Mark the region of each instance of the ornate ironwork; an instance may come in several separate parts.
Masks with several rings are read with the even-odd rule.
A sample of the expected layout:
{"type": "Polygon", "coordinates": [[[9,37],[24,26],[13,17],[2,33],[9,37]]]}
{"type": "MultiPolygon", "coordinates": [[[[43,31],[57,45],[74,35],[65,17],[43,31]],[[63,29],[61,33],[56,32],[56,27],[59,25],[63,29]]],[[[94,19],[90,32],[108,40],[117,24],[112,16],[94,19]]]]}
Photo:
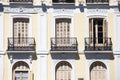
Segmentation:
{"type": "Polygon", "coordinates": [[[35,39],[33,38],[28,37],[30,38],[27,37],[21,37],[23,38],[19,37],[21,38],[15,37],[10,37],[12,38],[8,38],[8,51],[34,51],[35,49],[35,44],[36,46],[35,41],[35,39]]]}
{"type": "Polygon", "coordinates": [[[112,43],[111,38],[93,38],[87,37],[89,38],[85,38],[85,50],[88,51],[111,51],[112,49],[112,43]]]}
{"type": "Polygon", "coordinates": [[[58,37],[54,38],[51,38],[51,51],[76,51],[77,49],[78,43],[77,42],[77,38],[72,38],[74,37],[70,38],[72,37],[68,38],[70,37],[58,37]]]}

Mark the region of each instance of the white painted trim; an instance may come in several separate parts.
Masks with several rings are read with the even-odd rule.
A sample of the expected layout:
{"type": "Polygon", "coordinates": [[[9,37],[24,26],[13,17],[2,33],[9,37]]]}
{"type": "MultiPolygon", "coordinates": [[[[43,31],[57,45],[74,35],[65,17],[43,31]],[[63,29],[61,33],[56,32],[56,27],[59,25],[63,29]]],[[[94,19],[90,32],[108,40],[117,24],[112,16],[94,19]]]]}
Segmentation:
{"type": "Polygon", "coordinates": [[[72,76],[71,80],[76,80],[75,71],[75,60],[53,60],[52,69],[52,80],[55,80],[55,69],[57,64],[62,61],[65,61],[71,64],[72,68],[72,71],[71,78],[72,76]]]}
{"type": "Polygon", "coordinates": [[[39,14],[38,15],[38,45],[39,45],[37,50],[39,50],[36,52],[42,52],[40,51],[45,52],[47,51],[47,18],[46,13],[41,13],[39,14]]]}
{"type": "MultiPolygon", "coordinates": [[[[1,68],[0,75],[0,79],[3,80],[4,80],[4,55],[0,55],[0,70],[1,68]]],[[[3,53],[2,52],[2,54],[3,54],[3,53]]]]}
{"type": "Polygon", "coordinates": [[[31,37],[32,37],[32,14],[10,14],[10,34],[9,32],[10,35],[8,36],[13,37],[13,19],[16,18],[28,18],[29,20],[29,32],[28,36],[31,37]]]}
{"type": "Polygon", "coordinates": [[[120,68],[120,52],[119,55],[114,55],[115,57],[115,78],[116,80],[120,80],[120,74],[119,76],[120,68]]]}
{"type": "Polygon", "coordinates": [[[2,13],[0,13],[0,51],[4,51],[4,14],[2,13]]]}
{"type": "Polygon", "coordinates": [[[102,59],[104,60],[98,59],[97,60],[95,59],[91,60],[87,60],[87,66],[86,67],[87,71],[86,69],[87,73],[87,77],[88,75],[87,80],[90,80],[90,67],[92,64],[93,63],[97,61],[99,61],[105,64],[105,65],[107,69],[106,73],[107,71],[107,80],[110,80],[110,69],[109,60],[106,60],[102,59]]]}
{"type": "Polygon", "coordinates": [[[47,55],[42,55],[38,56],[38,69],[37,74],[38,72],[37,76],[37,80],[47,80],[47,71],[48,73],[47,68],[47,55]]]}
{"type": "Polygon", "coordinates": [[[119,53],[120,52],[120,46],[119,47],[120,43],[119,43],[120,41],[119,40],[120,40],[120,38],[118,34],[120,34],[120,31],[119,31],[119,25],[118,25],[118,21],[120,25],[120,22],[119,21],[120,20],[120,13],[114,14],[114,16],[115,18],[114,18],[114,31],[115,33],[114,33],[114,42],[113,41],[114,45],[113,45],[113,50],[116,53],[117,52],[119,53]],[[118,20],[119,19],[119,20],[118,20]]]}

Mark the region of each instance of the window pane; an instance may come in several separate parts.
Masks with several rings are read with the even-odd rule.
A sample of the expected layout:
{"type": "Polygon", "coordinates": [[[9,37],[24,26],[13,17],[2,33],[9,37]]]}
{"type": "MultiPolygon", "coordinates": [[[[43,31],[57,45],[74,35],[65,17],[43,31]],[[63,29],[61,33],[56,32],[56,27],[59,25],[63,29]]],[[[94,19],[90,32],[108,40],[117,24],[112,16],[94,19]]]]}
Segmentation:
{"type": "Polygon", "coordinates": [[[98,31],[102,31],[103,30],[101,25],[100,27],[99,25],[98,30],[98,31]]]}
{"type": "Polygon", "coordinates": [[[15,80],[20,80],[20,72],[16,71],[18,72],[15,72],[15,80]]]}
{"type": "Polygon", "coordinates": [[[103,38],[103,33],[98,33],[98,38],[103,38]]]}

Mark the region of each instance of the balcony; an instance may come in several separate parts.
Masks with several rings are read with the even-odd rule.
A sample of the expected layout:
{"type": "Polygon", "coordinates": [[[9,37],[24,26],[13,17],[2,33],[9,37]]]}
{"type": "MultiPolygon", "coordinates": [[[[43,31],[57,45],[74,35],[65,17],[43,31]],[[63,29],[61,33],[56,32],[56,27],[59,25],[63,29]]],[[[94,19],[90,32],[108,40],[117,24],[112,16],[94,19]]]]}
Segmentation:
{"type": "Polygon", "coordinates": [[[77,42],[77,38],[73,37],[72,38],[70,37],[71,38],[65,37],[58,37],[56,38],[51,38],[51,51],[65,52],[68,51],[68,52],[77,51],[78,48],[76,47],[78,46],[77,42]]]}
{"type": "Polygon", "coordinates": [[[89,4],[104,4],[109,3],[109,0],[86,0],[86,3],[89,4]]]}
{"type": "Polygon", "coordinates": [[[35,40],[36,39],[32,38],[28,37],[30,38],[26,37],[28,38],[23,37],[21,38],[15,37],[11,37],[9,38],[8,39],[8,51],[35,51],[35,47],[36,43],[35,45],[35,40]]]}
{"type": "Polygon", "coordinates": [[[98,51],[96,52],[101,51],[112,51],[112,43],[111,38],[92,38],[88,37],[90,38],[85,38],[85,51],[98,51]]]}

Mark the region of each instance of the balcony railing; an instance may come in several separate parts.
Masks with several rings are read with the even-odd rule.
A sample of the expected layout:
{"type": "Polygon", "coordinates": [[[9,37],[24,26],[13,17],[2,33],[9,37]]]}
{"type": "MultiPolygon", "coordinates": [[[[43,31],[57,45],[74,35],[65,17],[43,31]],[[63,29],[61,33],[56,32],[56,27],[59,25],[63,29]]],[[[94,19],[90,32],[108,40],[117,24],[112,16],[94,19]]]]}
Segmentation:
{"type": "Polygon", "coordinates": [[[20,38],[14,37],[10,37],[12,38],[8,38],[8,51],[35,51],[35,47],[36,43],[35,45],[35,39],[34,38],[30,38],[26,37],[27,38],[24,37],[20,38]]]}
{"type": "Polygon", "coordinates": [[[92,38],[88,37],[90,38],[85,38],[85,51],[111,51],[112,49],[112,43],[111,38],[92,38]]]}
{"type": "Polygon", "coordinates": [[[92,4],[97,3],[99,4],[100,2],[101,4],[104,3],[109,3],[109,0],[86,0],[86,3],[94,3],[92,4]]]}
{"type": "Polygon", "coordinates": [[[71,37],[73,38],[69,37],[71,38],[65,37],[58,37],[60,38],[56,37],[58,38],[51,38],[51,51],[77,51],[77,46],[78,46],[77,42],[77,38],[75,38],[71,37]]]}

